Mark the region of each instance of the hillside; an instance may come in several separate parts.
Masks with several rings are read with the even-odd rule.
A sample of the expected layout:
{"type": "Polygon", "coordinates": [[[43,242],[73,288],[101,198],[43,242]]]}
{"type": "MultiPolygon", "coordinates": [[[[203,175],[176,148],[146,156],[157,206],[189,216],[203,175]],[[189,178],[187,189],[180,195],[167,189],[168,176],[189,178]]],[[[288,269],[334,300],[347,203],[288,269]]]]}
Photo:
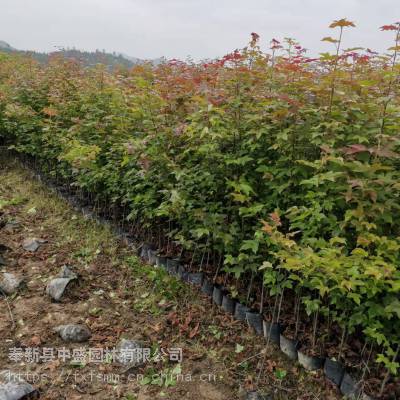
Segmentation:
{"type": "Polygon", "coordinates": [[[85,66],[93,66],[97,64],[103,64],[112,69],[119,67],[131,68],[135,65],[149,61],[154,64],[158,64],[163,62],[165,58],[161,57],[153,60],[146,60],[128,56],[123,54],[119,54],[115,52],[111,53],[108,53],[104,51],[97,50],[93,52],[66,48],[62,48],[54,52],[49,53],[15,49],[11,45],[4,41],[0,40],[0,51],[28,56],[32,57],[42,63],[46,63],[50,57],[59,54],[69,59],[73,59],[78,61],[85,66]]]}

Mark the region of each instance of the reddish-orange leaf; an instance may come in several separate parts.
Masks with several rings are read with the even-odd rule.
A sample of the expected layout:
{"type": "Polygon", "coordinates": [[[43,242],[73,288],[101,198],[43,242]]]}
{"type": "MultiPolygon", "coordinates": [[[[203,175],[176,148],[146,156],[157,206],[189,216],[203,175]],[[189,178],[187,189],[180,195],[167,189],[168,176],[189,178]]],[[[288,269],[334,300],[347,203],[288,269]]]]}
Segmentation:
{"type": "Polygon", "coordinates": [[[353,144],[343,149],[343,152],[348,155],[355,154],[368,151],[368,149],[365,145],[359,144],[353,144]]]}
{"type": "Polygon", "coordinates": [[[384,25],[380,27],[380,30],[383,31],[395,31],[399,29],[399,27],[393,24],[389,25],[384,25]]]}
{"type": "Polygon", "coordinates": [[[341,18],[343,19],[336,20],[332,23],[331,23],[329,27],[331,28],[342,27],[340,28],[347,27],[355,27],[355,24],[351,21],[350,21],[345,18],[341,18]]]}
{"type": "Polygon", "coordinates": [[[199,329],[200,323],[197,323],[195,327],[191,330],[189,334],[189,338],[191,339],[197,335],[199,331],[199,329]]]}

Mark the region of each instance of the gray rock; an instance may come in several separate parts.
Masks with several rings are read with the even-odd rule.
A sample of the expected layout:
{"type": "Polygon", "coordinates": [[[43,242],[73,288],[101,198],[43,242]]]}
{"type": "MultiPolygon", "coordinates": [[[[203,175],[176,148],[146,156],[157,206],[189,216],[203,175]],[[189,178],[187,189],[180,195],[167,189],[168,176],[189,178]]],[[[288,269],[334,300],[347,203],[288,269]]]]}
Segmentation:
{"type": "Polygon", "coordinates": [[[4,230],[11,233],[20,228],[20,223],[16,221],[9,221],[5,224],[4,229],[4,230]]]}
{"type": "Polygon", "coordinates": [[[25,240],[24,240],[22,244],[22,246],[24,249],[24,250],[32,252],[36,252],[42,244],[46,243],[46,240],[34,238],[29,238],[25,240]]]}
{"type": "Polygon", "coordinates": [[[52,299],[56,301],[60,301],[64,293],[66,288],[68,285],[73,279],[74,278],[55,278],[49,282],[46,288],[46,292],[52,299]]]}
{"type": "Polygon", "coordinates": [[[46,293],[56,301],[60,301],[64,293],[66,288],[71,281],[77,279],[77,275],[73,272],[71,270],[68,266],[63,266],[57,278],[51,280],[48,284],[46,289],[46,293]]]}
{"type": "Polygon", "coordinates": [[[73,272],[72,271],[68,266],[65,265],[61,267],[61,270],[58,276],[60,278],[76,279],[77,277],[77,275],[73,272]]]}
{"type": "Polygon", "coordinates": [[[5,371],[1,374],[0,395],[0,400],[20,400],[30,398],[34,396],[38,397],[38,393],[36,389],[31,385],[26,382],[16,374],[14,374],[9,371],[5,371]]]}
{"type": "Polygon", "coordinates": [[[0,288],[5,294],[10,295],[14,293],[20,286],[23,280],[13,274],[9,273],[3,273],[3,278],[0,283],[0,288]]]}
{"type": "Polygon", "coordinates": [[[134,367],[139,366],[144,364],[143,349],[143,345],[136,340],[122,339],[121,340],[116,347],[117,353],[117,358],[120,363],[126,366],[134,367]]]}
{"type": "Polygon", "coordinates": [[[4,258],[0,255],[0,266],[4,266],[7,265],[7,264],[4,258]]]}
{"type": "Polygon", "coordinates": [[[83,342],[88,340],[91,336],[91,332],[87,327],[83,325],[71,324],[61,325],[55,328],[55,330],[60,336],[64,341],[71,342],[83,342]]]}

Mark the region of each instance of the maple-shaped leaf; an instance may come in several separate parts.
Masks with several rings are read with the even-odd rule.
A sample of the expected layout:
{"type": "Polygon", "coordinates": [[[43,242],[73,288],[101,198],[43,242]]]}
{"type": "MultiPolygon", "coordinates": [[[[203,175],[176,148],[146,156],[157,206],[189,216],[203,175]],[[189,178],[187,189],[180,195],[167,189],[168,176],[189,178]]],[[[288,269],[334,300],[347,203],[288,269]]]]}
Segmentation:
{"type": "Polygon", "coordinates": [[[262,221],[263,225],[263,226],[262,230],[268,234],[272,234],[273,233],[273,229],[270,224],[265,221],[262,221]]]}
{"type": "Polygon", "coordinates": [[[360,187],[364,186],[363,185],[362,181],[357,179],[352,179],[354,180],[348,180],[349,184],[350,184],[351,188],[360,187]]]}
{"type": "Polygon", "coordinates": [[[331,37],[323,37],[325,38],[321,39],[321,41],[329,42],[332,43],[338,43],[338,40],[335,39],[331,37]]]}
{"type": "Polygon", "coordinates": [[[355,154],[362,152],[364,152],[369,151],[367,147],[365,145],[359,144],[354,144],[343,148],[343,152],[348,155],[355,154]]]}
{"type": "Polygon", "coordinates": [[[324,144],[320,146],[320,149],[325,153],[329,154],[333,152],[333,149],[327,145],[325,144],[324,144]]]}
{"type": "Polygon", "coordinates": [[[378,195],[376,191],[372,190],[370,190],[366,192],[370,198],[373,203],[376,203],[378,195]]]}
{"type": "Polygon", "coordinates": [[[383,31],[395,31],[399,29],[399,27],[394,24],[389,24],[391,25],[384,25],[380,27],[380,30],[383,31]]]}
{"type": "Polygon", "coordinates": [[[388,148],[384,147],[385,148],[374,148],[372,152],[376,154],[377,156],[389,158],[399,158],[400,155],[397,153],[393,151],[388,148]]]}
{"type": "Polygon", "coordinates": [[[272,212],[274,213],[270,213],[270,217],[273,222],[274,222],[276,226],[281,226],[281,221],[279,216],[277,212],[272,212]]]}
{"type": "Polygon", "coordinates": [[[342,27],[340,28],[347,27],[355,27],[355,24],[351,21],[350,21],[345,18],[341,18],[343,19],[336,20],[331,23],[329,27],[331,28],[342,27]]]}

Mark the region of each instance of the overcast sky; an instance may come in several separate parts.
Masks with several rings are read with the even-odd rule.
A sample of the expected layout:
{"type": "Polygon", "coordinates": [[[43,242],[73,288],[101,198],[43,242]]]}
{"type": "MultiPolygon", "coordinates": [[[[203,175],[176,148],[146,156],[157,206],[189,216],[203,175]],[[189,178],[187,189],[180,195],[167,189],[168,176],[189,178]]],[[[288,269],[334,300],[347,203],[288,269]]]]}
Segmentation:
{"type": "Polygon", "coordinates": [[[400,20],[400,0],[121,0],[0,0],[0,38],[17,48],[52,52],[56,46],[71,47],[88,50],[102,49],[119,52],[141,58],[153,58],[163,56],[170,58],[185,58],[189,55],[196,59],[217,57],[245,45],[252,31],[261,35],[262,46],[266,47],[271,38],[293,37],[299,40],[303,46],[315,53],[330,49],[329,43],[320,42],[321,37],[334,34],[327,27],[332,20],[345,17],[356,22],[357,28],[347,30],[345,38],[346,47],[363,46],[383,51],[390,46],[391,33],[382,33],[377,29],[382,25],[400,20]]]}

